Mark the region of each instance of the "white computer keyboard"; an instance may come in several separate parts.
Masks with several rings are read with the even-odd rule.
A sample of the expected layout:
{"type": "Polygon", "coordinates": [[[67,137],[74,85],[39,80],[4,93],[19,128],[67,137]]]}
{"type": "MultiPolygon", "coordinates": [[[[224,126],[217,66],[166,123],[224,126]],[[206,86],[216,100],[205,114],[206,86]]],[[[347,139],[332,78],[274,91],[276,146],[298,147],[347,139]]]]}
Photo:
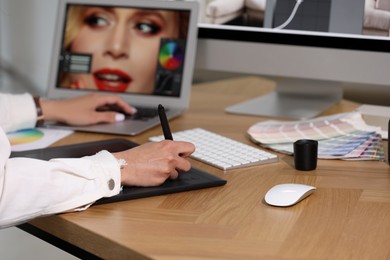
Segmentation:
{"type": "MultiPolygon", "coordinates": [[[[179,141],[185,141],[192,142],[196,147],[196,151],[190,156],[193,158],[221,169],[225,170],[250,166],[255,165],[277,162],[278,158],[276,155],[237,141],[209,131],[201,128],[195,128],[193,129],[185,130],[172,133],[173,139],[179,141]]],[[[160,141],[164,139],[162,135],[148,138],[152,141],[160,141]]]]}

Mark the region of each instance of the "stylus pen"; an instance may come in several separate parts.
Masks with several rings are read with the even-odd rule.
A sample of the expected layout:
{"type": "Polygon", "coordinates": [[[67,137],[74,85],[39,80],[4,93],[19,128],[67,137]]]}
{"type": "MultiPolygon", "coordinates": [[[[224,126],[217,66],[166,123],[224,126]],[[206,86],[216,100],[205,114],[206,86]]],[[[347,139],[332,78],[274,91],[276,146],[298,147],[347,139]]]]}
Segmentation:
{"type": "Polygon", "coordinates": [[[163,130],[164,138],[167,140],[173,140],[172,134],[169,126],[168,119],[167,119],[164,107],[160,104],[158,106],[158,112],[162,129],[163,130]]]}

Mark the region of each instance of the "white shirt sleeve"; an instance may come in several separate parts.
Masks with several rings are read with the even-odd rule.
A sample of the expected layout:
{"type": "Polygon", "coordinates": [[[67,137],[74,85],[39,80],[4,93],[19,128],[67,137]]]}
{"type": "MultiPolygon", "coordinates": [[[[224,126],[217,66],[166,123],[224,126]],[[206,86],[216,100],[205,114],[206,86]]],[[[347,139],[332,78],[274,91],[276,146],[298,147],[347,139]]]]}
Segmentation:
{"type": "Polygon", "coordinates": [[[8,132],[26,128],[34,128],[37,118],[35,105],[32,96],[27,93],[19,95],[6,94],[0,93],[0,228],[19,224],[37,217],[59,213],[72,210],[83,210],[98,199],[115,195],[119,193],[121,185],[120,180],[120,168],[116,159],[110,152],[102,151],[95,155],[76,159],[63,158],[46,161],[28,158],[9,158],[11,151],[9,142],[4,131],[8,132]]]}
{"type": "Polygon", "coordinates": [[[105,150],[95,155],[76,159],[65,158],[46,161],[28,158],[9,158],[10,154],[10,144],[2,128],[0,126],[0,227],[5,227],[19,224],[40,216],[49,215],[71,210],[80,210],[80,207],[84,207],[103,197],[107,197],[115,195],[119,193],[121,187],[120,178],[120,168],[117,161],[113,155],[105,150]]]}
{"type": "Polygon", "coordinates": [[[29,128],[34,128],[36,123],[37,117],[35,105],[33,98],[30,94],[26,93],[17,95],[0,93],[0,125],[6,133],[7,132],[29,128]]]}

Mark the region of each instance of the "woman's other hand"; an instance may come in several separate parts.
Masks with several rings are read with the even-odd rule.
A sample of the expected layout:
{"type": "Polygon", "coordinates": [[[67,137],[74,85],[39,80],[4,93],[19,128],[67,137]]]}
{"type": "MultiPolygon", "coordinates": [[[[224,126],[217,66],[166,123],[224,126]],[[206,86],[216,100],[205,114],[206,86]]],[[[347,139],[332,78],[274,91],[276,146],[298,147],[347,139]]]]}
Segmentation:
{"type": "Polygon", "coordinates": [[[42,109],[45,120],[56,121],[72,125],[89,125],[101,123],[112,123],[124,120],[124,114],[114,111],[98,111],[98,108],[110,105],[118,106],[125,114],[132,114],[136,112],[136,109],[128,104],[121,98],[117,95],[95,94],[89,94],[77,97],[59,100],[41,100],[42,109]]]}

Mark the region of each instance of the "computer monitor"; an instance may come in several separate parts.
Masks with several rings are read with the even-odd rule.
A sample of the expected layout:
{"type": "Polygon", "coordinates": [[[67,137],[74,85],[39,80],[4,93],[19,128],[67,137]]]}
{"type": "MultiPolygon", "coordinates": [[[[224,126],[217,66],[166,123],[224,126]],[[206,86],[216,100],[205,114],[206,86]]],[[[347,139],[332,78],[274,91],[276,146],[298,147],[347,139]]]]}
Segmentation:
{"type": "MultiPolygon", "coordinates": [[[[225,10],[231,10],[235,8],[227,6],[231,1],[215,0],[204,6],[204,16],[199,26],[198,52],[196,65],[197,69],[262,75],[276,80],[277,86],[275,92],[226,108],[226,112],[252,115],[302,119],[315,117],[342,98],[343,85],[351,83],[379,86],[390,89],[390,45],[389,30],[375,30],[375,18],[373,13],[377,11],[374,0],[306,0],[302,1],[290,0],[268,0],[261,10],[264,14],[253,17],[249,12],[255,2],[265,2],[265,0],[237,1],[246,3],[251,2],[252,6],[244,6],[228,19],[220,19],[210,16],[221,14],[225,10]],[[282,28],[278,28],[283,21],[287,21],[298,4],[294,17],[282,28]],[[372,31],[383,35],[372,35],[372,31]],[[218,4],[225,8],[218,10],[218,4]]],[[[387,14],[390,22],[390,9],[387,14]]],[[[389,0],[385,0],[390,7],[389,0]]]]}

